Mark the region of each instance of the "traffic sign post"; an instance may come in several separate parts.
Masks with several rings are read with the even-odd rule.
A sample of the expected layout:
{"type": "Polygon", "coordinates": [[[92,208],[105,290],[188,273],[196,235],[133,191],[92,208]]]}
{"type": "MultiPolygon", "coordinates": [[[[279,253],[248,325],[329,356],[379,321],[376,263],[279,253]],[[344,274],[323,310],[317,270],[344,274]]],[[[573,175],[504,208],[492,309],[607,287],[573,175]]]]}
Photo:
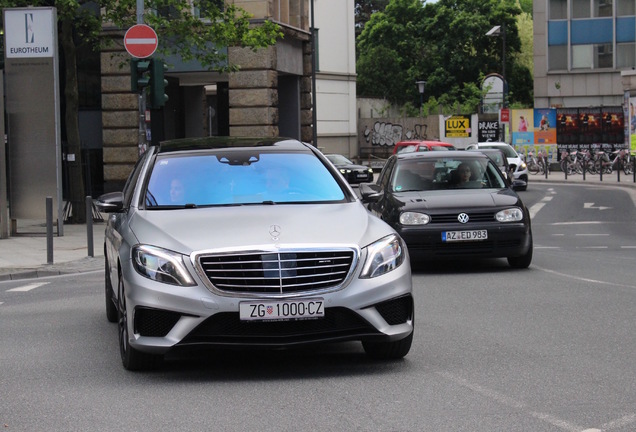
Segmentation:
{"type": "MultiPolygon", "coordinates": [[[[158,44],[158,40],[156,32],[151,27],[140,23],[129,28],[125,34],[124,39],[124,45],[128,53],[134,58],[131,62],[131,90],[139,92],[139,116],[138,147],[139,155],[141,155],[147,150],[147,128],[145,120],[146,102],[146,96],[144,88],[148,83],[146,75],[150,73],[149,68],[151,61],[144,61],[140,62],[136,59],[144,59],[150,57],[156,51],[158,44]]],[[[140,17],[138,13],[138,22],[140,17]]]]}
{"type": "Polygon", "coordinates": [[[124,45],[128,53],[132,56],[138,58],[146,58],[152,56],[156,50],[158,45],[158,40],[156,32],[150,27],[144,24],[138,24],[129,28],[124,37],[124,45]]]}

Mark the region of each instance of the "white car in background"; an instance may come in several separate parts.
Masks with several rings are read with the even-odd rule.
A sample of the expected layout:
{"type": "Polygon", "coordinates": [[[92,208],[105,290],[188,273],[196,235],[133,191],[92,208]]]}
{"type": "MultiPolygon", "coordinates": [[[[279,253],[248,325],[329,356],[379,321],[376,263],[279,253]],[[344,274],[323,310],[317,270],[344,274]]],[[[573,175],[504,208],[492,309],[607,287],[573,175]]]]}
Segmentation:
{"type": "Polygon", "coordinates": [[[471,150],[488,148],[499,149],[503,151],[513,172],[513,180],[521,180],[526,182],[526,187],[520,188],[520,190],[527,190],[528,174],[527,166],[522,158],[510,144],[503,142],[481,142],[476,144],[472,144],[467,147],[467,150],[471,150]]]}

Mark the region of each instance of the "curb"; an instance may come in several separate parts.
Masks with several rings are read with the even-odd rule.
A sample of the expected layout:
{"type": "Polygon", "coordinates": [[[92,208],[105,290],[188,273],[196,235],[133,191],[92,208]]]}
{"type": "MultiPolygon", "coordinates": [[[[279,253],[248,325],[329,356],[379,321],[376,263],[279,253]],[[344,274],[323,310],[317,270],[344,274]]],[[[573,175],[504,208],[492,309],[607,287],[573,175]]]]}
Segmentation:
{"type": "Polygon", "coordinates": [[[77,260],[63,263],[45,265],[34,268],[8,268],[0,269],[0,282],[56,276],[70,274],[84,273],[89,272],[103,270],[103,257],[88,257],[77,260]]]}

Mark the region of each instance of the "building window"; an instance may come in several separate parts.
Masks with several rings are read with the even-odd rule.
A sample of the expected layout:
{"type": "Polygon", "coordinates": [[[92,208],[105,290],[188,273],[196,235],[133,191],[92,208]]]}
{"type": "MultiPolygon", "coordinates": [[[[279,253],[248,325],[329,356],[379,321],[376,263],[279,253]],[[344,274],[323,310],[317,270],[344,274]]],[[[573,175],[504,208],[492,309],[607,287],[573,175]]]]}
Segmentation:
{"type": "Polygon", "coordinates": [[[591,18],[591,0],[571,0],[571,8],[572,18],[591,18]]]}
{"type": "Polygon", "coordinates": [[[567,45],[551,45],[548,49],[548,69],[552,71],[553,70],[567,70],[567,45]]]}
{"type": "Polygon", "coordinates": [[[613,0],[593,0],[593,17],[609,17],[613,16],[613,0]]]}
{"type": "Polygon", "coordinates": [[[594,47],[594,68],[613,68],[613,44],[595,44],[594,47]]]}
{"type": "MultiPolygon", "coordinates": [[[[567,0],[549,0],[549,19],[552,20],[567,19],[567,0]]],[[[622,1],[628,1],[624,0],[622,1]]]]}
{"type": "Polygon", "coordinates": [[[634,0],[616,0],[617,16],[634,16],[636,13],[635,4],[634,0]]]}
{"type": "Polygon", "coordinates": [[[559,19],[568,19],[568,0],[550,0],[550,20],[559,19]]]}
{"type": "Polygon", "coordinates": [[[613,68],[613,55],[612,44],[590,44],[586,45],[576,45],[572,46],[572,69],[588,69],[609,68],[613,68]]]}
{"type": "Polygon", "coordinates": [[[617,45],[617,69],[632,68],[636,67],[636,43],[621,43],[617,45]]]}

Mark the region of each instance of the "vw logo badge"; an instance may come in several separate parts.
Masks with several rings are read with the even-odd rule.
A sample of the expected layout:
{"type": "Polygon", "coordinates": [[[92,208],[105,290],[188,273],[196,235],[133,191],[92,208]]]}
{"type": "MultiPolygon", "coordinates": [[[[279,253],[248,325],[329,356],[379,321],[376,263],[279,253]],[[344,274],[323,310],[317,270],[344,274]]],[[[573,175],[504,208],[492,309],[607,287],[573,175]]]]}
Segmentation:
{"type": "Polygon", "coordinates": [[[273,240],[278,240],[281,233],[281,227],[277,225],[271,225],[269,229],[269,233],[271,236],[273,240]]]}
{"type": "Polygon", "coordinates": [[[468,222],[469,220],[469,216],[465,213],[460,213],[457,218],[460,223],[464,224],[468,222]]]}

